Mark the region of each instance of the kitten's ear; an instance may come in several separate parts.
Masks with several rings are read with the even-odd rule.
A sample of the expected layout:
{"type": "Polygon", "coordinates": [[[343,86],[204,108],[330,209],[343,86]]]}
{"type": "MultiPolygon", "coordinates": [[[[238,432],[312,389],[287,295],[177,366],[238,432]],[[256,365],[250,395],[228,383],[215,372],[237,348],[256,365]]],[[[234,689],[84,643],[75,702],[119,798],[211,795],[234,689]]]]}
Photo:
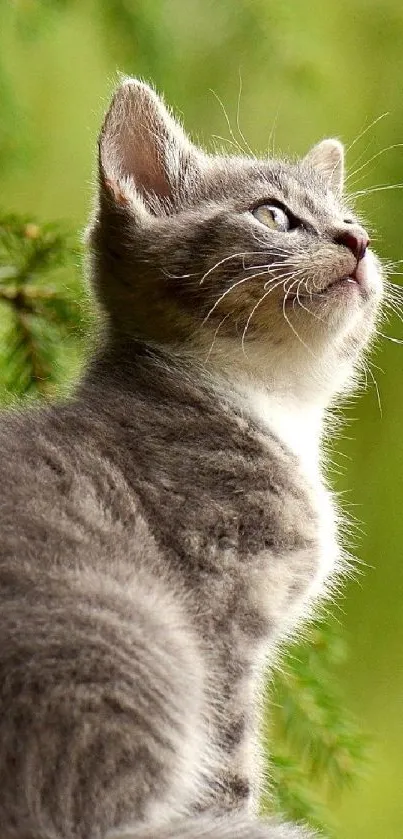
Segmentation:
{"type": "Polygon", "coordinates": [[[158,212],[158,208],[168,201],[174,204],[186,189],[188,178],[197,171],[198,160],[202,156],[188,139],[180,126],[174,119],[153,89],[146,84],[134,79],[126,79],[116,91],[102,128],[99,140],[99,160],[101,187],[119,205],[131,205],[133,210],[158,212]]]}
{"type": "Polygon", "coordinates": [[[318,170],[325,178],[328,182],[329,187],[337,194],[341,194],[344,183],[344,148],[342,143],[336,139],[325,139],[313,147],[304,158],[304,162],[318,170]]]}

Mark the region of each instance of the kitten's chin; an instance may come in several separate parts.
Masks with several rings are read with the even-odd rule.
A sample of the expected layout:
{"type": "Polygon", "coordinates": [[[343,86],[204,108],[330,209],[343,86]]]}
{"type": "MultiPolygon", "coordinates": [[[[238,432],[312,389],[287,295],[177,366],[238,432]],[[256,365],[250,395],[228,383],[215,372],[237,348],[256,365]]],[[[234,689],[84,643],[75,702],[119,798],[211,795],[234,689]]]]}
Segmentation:
{"type": "Polygon", "coordinates": [[[294,315],[289,314],[289,319],[298,333],[312,349],[316,353],[328,355],[328,350],[334,351],[336,356],[343,346],[342,355],[347,356],[346,346],[355,348],[354,357],[365,348],[374,330],[382,296],[383,286],[380,264],[374,254],[369,250],[350,276],[343,275],[337,278],[332,277],[327,283],[325,279],[321,285],[317,284],[315,292],[307,295],[305,299],[293,300],[289,308],[294,315]]]}
{"type": "Polygon", "coordinates": [[[352,276],[342,276],[323,285],[316,295],[310,295],[306,300],[294,301],[285,312],[288,330],[283,329],[282,336],[289,348],[284,365],[284,358],[280,354],[277,361],[279,367],[284,366],[284,378],[297,391],[305,391],[324,403],[329,403],[335,394],[349,393],[355,387],[357,363],[373,337],[379,313],[383,290],[383,283],[380,263],[374,254],[369,251],[359,263],[352,276]]]}

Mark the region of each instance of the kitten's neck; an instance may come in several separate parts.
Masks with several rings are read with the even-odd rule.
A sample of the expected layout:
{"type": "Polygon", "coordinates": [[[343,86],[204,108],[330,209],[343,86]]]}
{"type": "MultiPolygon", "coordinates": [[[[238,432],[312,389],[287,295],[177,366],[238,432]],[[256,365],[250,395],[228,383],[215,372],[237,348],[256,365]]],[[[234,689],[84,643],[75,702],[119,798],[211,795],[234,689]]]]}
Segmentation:
{"type": "Polygon", "coordinates": [[[208,369],[189,356],[185,359],[158,348],[140,343],[135,347],[130,343],[126,346],[104,353],[94,363],[87,380],[98,392],[100,385],[103,397],[108,384],[113,384],[128,397],[131,392],[144,388],[150,389],[155,384],[158,392],[165,389],[169,400],[174,404],[177,398],[183,404],[187,399],[201,401],[215,399],[234,407],[236,411],[258,423],[263,433],[266,429],[277,436],[282,443],[296,455],[307,477],[317,478],[320,459],[320,447],[325,407],[303,388],[300,393],[280,388],[276,382],[265,383],[261,379],[242,373],[239,369],[229,370],[208,369]]]}
{"type": "Polygon", "coordinates": [[[324,410],[322,405],[310,402],[292,393],[273,390],[266,386],[257,382],[245,381],[240,380],[229,387],[233,388],[232,397],[240,406],[244,414],[249,416],[258,421],[262,428],[270,430],[296,455],[307,476],[312,478],[318,474],[320,460],[320,446],[323,430],[324,410]]]}

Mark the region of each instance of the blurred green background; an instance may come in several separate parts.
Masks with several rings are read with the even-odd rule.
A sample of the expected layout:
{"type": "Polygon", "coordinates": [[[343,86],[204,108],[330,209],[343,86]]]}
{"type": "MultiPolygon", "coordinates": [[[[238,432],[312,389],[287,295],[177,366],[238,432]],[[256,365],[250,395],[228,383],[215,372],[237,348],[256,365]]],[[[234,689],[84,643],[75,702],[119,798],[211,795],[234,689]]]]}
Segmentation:
{"type": "MultiPolygon", "coordinates": [[[[31,215],[41,222],[59,218],[80,235],[91,207],[94,177],[95,143],[100,121],[118,71],[145,77],[163,91],[195,138],[209,147],[213,135],[230,137],[226,120],[214,93],[224,102],[235,133],[238,101],[241,86],[239,116],[241,129],[252,149],[265,154],[268,147],[298,155],[323,136],[338,136],[350,147],[347,157],[349,171],[359,170],[348,183],[352,192],[375,186],[398,186],[358,197],[358,209],[369,220],[379,254],[389,260],[402,260],[403,174],[403,116],[403,5],[401,1],[302,0],[280,4],[271,0],[35,0],[0,0],[0,199],[3,209],[31,215]]],[[[384,339],[374,356],[382,413],[372,385],[347,411],[346,437],[336,443],[334,456],[341,470],[333,479],[353,514],[362,522],[362,534],[353,550],[367,566],[362,576],[348,583],[335,611],[349,643],[349,657],[340,672],[347,707],[355,711],[373,743],[366,775],[332,804],[339,839],[395,839],[403,835],[403,460],[403,347],[384,339]]],[[[383,328],[386,334],[403,338],[403,325],[396,319],[383,328]]]]}

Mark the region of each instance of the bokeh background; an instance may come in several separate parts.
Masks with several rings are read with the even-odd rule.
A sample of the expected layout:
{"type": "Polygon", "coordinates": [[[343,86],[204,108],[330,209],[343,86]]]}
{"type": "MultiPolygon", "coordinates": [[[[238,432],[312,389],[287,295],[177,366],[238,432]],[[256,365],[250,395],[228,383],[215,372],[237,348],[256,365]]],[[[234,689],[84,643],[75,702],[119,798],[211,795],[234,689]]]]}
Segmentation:
{"type": "MultiPolygon", "coordinates": [[[[268,147],[291,155],[303,153],[321,137],[337,135],[347,144],[350,192],[371,190],[357,197],[358,210],[369,220],[380,256],[396,262],[395,282],[399,283],[399,260],[403,258],[403,106],[403,5],[400,0],[303,0],[281,3],[270,0],[55,0],[0,0],[0,201],[3,209],[28,214],[41,222],[60,218],[79,237],[91,206],[96,134],[118,70],[152,80],[183,118],[192,135],[209,148],[215,135],[231,139],[228,123],[216,96],[223,102],[237,140],[237,111],[242,132],[251,148],[266,155],[268,147]]],[[[355,712],[372,745],[365,775],[348,791],[330,799],[340,839],[395,839],[403,835],[403,347],[384,338],[373,357],[381,407],[371,379],[367,391],[345,411],[349,423],[333,454],[339,466],[332,479],[363,527],[354,551],[367,566],[360,577],[349,583],[334,610],[348,643],[349,657],[338,672],[347,708],[355,712]]],[[[403,339],[403,327],[397,318],[384,327],[385,334],[403,339]]]]}

